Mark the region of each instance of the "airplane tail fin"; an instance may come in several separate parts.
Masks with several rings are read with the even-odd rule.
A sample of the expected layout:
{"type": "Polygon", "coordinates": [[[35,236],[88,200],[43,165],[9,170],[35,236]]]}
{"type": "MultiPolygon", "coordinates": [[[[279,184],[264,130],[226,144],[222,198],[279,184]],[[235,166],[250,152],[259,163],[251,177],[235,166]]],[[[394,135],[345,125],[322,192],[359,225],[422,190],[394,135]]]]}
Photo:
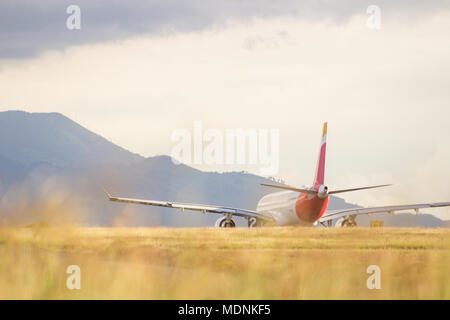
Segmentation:
{"type": "MultiPolygon", "coordinates": [[[[314,189],[296,188],[288,186],[282,185],[265,184],[265,183],[260,185],[286,190],[315,195],[319,193],[318,188],[322,185],[324,185],[325,167],[326,149],[327,127],[327,122],[325,122],[323,126],[322,138],[321,141],[318,161],[313,185],[314,189]]],[[[370,189],[391,186],[391,184],[386,184],[382,185],[379,185],[337,190],[333,190],[329,191],[327,188],[324,192],[328,195],[349,192],[370,189]]]]}
{"type": "Polygon", "coordinates": [[[316,173],[314,181],[314,187],[317,187],[324,184],[325,170],[326,147],[327,129],[327,122],[325,122],[323,126],[323,130],[322,135],[320,147],[319,156],[317,164],[316,173]]]}

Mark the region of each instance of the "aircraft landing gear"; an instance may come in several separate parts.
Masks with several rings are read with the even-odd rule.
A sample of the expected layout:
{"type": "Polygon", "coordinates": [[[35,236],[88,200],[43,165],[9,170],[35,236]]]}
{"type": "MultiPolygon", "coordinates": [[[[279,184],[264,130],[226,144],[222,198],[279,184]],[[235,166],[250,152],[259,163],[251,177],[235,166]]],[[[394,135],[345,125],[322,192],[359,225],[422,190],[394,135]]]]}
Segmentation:
{"type": "Polygon", "coordinates": [[[356,227],[357,225],[356,221],[355,220],[355,216],[353,215],[349,216],[347,216],[340,219],[336,222],[335,227],[356,227]]]}
{"type": "Polygon", "coordinates": [[[248,227],[251,228],[261,227],[264,224],[261,221],[254,217],[250,217],[252,218],[248,218],[248,227]]]}

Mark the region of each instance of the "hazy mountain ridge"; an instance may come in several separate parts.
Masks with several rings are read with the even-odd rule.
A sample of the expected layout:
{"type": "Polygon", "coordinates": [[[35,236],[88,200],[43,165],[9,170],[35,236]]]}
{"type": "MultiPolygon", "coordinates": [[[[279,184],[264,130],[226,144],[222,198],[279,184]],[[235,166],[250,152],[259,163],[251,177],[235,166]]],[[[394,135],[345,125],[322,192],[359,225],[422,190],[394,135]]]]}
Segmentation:
{"type": "Polygon", "coordinates": [[[20,111],[8,111],[0,113],[0,157],[26,165],[31,165],[35,163],[48,163],[55,166],[81,166],[112,163],[135,163],[142,160],[141,156],[132,153],[110,142],[104,138],[90,131],[59,113],[28,113],[20,111]]]}
{"type": "MultiPolygon", "coordinates": [[[[260,183],[272,181],[256,175],[239,172],[204,172],[185,165],[175,165],[169,156],[142,157],[117,146],[58,113],[29,113],[18,111],[0,112],[0,220],[27,223],[37,220],[68,218],[78,223],[89,225],[121,225],[144,226],[160,225],[173,226],[212,226],[218,216],[211,214],[201,214],[154,207],[110,203],[101,191],[105,187],[111,194],[128,197],[221,205],[255,209],[258,200],[273,189],[260,186],[260,183]],[[51,218],[46,211],[52,212],[51,218]]],[[[384,220],[386,225],[401,226],[423,226],[444,227],[450,224],[430,215],[403,215],[377,215],[369,217],[357,217],[358,224],[368,225],[370,220],[384,220]]],[[[336,209],[356,207],[340,198],[330,197],[329,209],[336,209]]],[[[245,221],[240,219],[239,224],[244,225],[245,221]]]]}

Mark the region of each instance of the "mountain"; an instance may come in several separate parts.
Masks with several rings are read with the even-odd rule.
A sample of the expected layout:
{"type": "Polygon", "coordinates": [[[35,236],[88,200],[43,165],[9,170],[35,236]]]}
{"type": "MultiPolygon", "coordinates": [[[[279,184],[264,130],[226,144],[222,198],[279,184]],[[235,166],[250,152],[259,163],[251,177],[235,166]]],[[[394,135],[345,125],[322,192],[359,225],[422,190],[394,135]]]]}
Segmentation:
{"type": "Polygon", "coordinates": [[[80,166],[95,165],[111,163],[131,164],[144,160],[141,156],[132,153],[95,134],[59,113],[28,113],[20,111],[7,111],[0,113],[0,161],[4,164],[10,161],[29,167],[38,163],[46,163],[56,166],[80,166]]]}
{"type": "MultiPolygon", "coordinates": [[[[258,200],[264,195],[274,191],[269,188],[262,188],[260,184],[274,181],[255,175],[241,172],[204,172],[182,164],[174,164],[169,156],[142,157],[117,146],[58,113],[29,113],[18,111],[0,112],[0,223],[7,223],[24,225],[38,221],[45,221],[51,224],[72,223],[95,226],[155,226],[159,225],[179,227],[192,226],[213,226],[218,216],[164,208],[110,203],[103,194],[104,187],[113,195],[139,198],[222,205],[251,209],[255,209],[258,200]]],[[[400,226],[449,226],[433,216],[404,214],[395,216],[383,215],[371,216],[370,220],[385,220],[385,225],[400,226]]],[[[356,207],[340,198],[330,197],[329,209],[337,209],[356,207]]],[[[368,225],[369,217],[357,217],[358,224],[368,225]]],[[[238,225],[245,225],[245,220],[237,218],[238,225]]]]}

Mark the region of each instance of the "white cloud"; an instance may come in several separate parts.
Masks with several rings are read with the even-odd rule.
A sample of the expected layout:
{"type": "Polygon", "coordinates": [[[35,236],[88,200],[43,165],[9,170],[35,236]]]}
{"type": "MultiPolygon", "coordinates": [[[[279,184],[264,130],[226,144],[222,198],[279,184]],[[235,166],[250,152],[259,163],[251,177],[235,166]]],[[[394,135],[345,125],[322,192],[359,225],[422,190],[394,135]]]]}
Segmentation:
{"type": "MultiPolygon", "coordinates": [[[[367,30],[365,15],[356,16],[347,23],[339,25],[325,21],[314,22],[289,18],[256,19],[249,23],[231,22],[225,27],[168,36],[143,36],[121,41],[72,47],[61,53],[51,51],[35,59],[0,62],[0,105],[6,108],[38,112],[58,111],[122,146],[147,156],[171,153],[171,132],[178,128],[192,128],[193,120],[202,120],[206,128],[280,128],[280,175],[291,185],[311,184],[317,156],[322,121],[329,121],[327,179],[330,185],[349,186],[381,181],[391,176],[396,184],[408,188],[410,197],[394,192],[391,201],[420,200],[414,195],[423,195],[423,200],[449,200],[449,194],[439,194],[439,199],[429,198],[433,193],[422,192],[436,183],[435,172],[428,168],[439,168],[441,190],[449,190],[448,153],[436,156],[448,144],[450,111],[450,44],[447,38],[450,27],[450,13],[439,13],[409,24],[385,18],[379,31],[367,30]]],[[[250,167],[229,167],[199,166],[203,170],[258,170],[250,167]]],[[[365,193],[380,195],[387,191],[365,193]]]]}

